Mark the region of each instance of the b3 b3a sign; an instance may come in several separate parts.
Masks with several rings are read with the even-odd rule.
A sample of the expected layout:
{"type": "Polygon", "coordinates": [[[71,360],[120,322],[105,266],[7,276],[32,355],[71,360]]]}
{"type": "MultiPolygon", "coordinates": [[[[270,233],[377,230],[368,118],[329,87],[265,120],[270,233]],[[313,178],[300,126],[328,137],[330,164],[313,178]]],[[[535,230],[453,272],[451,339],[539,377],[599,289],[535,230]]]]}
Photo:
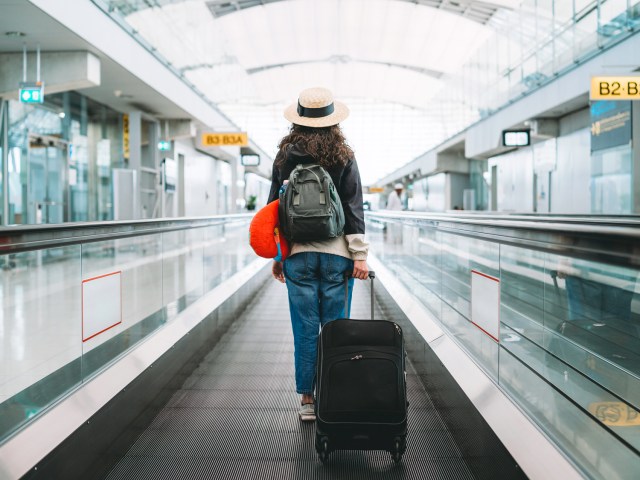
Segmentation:
{"type": "Polygon", "coordinates": [[[215,133],[203,133],[201,137],[202,146],[205,147],[240,146],[248,146],[248,134],[245,132],[217,132],[215,133]]]}

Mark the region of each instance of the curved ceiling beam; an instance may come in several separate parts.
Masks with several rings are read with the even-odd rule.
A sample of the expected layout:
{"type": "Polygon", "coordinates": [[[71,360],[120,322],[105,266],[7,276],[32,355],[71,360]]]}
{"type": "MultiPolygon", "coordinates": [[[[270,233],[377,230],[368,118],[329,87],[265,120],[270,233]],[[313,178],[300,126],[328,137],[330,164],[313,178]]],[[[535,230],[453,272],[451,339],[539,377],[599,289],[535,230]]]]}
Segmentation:
{"type": "Polygon", "coordinates": [[[410,65],[372,60],[366,60],[354,58],[347,55],[334,55],[325,59],[309,60],[283,63],[270,65],[266,65],[247,69],[249,75],[262,72],[267,70],[302,64],[321,63],[341,64],[356,63],[362,63],[380,65],[408,70],[434,78],[439,79],[443,76],[443,72],[433,70],[425,68],[410,65]]]}
{"type": "MultiPolygon", "coordinates": [[[[482,24],[486,24],[497,10],[505,7],[505,0],[492,1],[490,0],[483,1],[479,0],[393,0],[396,1],[401,1],[447,11],[482,24]]],[[[244,9],[285,0],[208,0],[206,3],[214,16],[219,17],[244,9]]]]}
{"type": "MultiPolygon", "coordinates": [[[[411,65],[401,64],[372,60],[366,60],[354,58],[347,55],[334,55],[323,59],[318,59],[299,61],[287,62],[260,66],[246,69],[247,74],[251,75],[273,69],[297,65],[306,64],[323,63],[338,64],[361,63],[387,66],[390,67],[404,69],[434,78],[439,79],[444,75],[443,72],[411,65]]],[[[225,64],[236,63],[232,61],[225,61],[220,63],[205,63],[185,66],[179,69],[183,72],[194,71],[199,69],[212,68],[225,64]]]]}
{"type": "MultiPolygon", "coordinates": [[[[503,8],[514,9],[518,2],[511,0],[391,0],[405,2],[443,10],[477,22],[484,25],[491,19],[498,9],[503,8]]],[[[209,0],[205,3],[215,18],[220,17],[245,9],[287,0],[209,0]]],[[[156,8],[175,3],[179,3],[187,0],[111,0],[108,1],[110,10],[119,10],[124,16],[149,8],[156,8]]]]}

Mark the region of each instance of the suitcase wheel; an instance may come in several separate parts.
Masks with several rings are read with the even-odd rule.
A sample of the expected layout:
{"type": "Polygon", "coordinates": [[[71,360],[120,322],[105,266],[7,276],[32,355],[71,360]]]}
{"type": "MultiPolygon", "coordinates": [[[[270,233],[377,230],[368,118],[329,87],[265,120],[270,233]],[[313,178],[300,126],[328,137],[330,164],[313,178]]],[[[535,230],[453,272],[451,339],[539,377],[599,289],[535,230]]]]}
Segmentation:
{"type": "Polygon", "coordinates": [[[329,447],[329,442],[328,437],[324,436],[316,439],[316,450],[319,456],[320,461],[324,464],[328,460],[330,452],[329,447]]]}
{"type": "Polygon", "coordinates": [[[394,438],[393,446],[391,452],[392,458],[395,463],[399,463],[406,448],[406,443],[402,440],[405,440],[399,437],[394,438]]]}

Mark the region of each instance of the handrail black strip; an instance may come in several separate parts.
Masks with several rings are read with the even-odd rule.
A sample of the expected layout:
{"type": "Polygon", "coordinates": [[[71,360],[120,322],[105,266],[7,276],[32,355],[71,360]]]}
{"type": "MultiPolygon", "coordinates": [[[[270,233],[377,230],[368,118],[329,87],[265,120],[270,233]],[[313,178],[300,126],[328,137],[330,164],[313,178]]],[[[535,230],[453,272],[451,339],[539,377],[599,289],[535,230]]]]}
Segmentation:
{"type": "Polygon", "coordinates": [[[22,252],[48,248],[54,248],[79,244],[136,237],[168,232],[229,224],[252,219],[252,214],[236,214],[205,217],[166,219],[159,220],[155,219],[132,221],[88,222],[68,224],[16,226],[0,228],[0,254],[18,253],[22,252]]]}
{"type": "Polygon", "coordinates": [[[640,220],[635,221],[604,217],[588,219],[569,217],[539,217],[534,220],[523,216],[486,216],[447,214],[386,213],[366,212],[367,219],[382,222],[401,223],[451,234],[517,247],[637,269],[640,264],[640,220]]]}

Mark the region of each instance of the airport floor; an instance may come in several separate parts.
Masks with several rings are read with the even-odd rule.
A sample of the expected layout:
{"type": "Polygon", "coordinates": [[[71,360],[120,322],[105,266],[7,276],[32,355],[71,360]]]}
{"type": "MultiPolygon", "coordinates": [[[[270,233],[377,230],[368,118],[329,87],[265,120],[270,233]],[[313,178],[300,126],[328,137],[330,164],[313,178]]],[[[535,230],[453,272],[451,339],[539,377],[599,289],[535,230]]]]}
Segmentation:
{"type": "MultiPolygon", "coordinates": [[[[395,464],[388,452],[337,451],[332,453],[326,465],[319,462],[314,446],[314,423],[300,423],[297,414],[300,398],[295,392],[293,361],[293,343],[286,296],[286,286],[270,281],[188,379],[107,476],[109,480],[140,478],[167,479],[183,478],[198,479],[224,478],[283,479],[433,479],[444,478],[469,479],[473,478],[461,454],[410,364],[408,368],[409,427],[407,450],[400,464],[395,464]]],[[[369,290],[365,282],[356,282],[352,318],[370,318],[369,290]]],[[[382,313],[376,307],[378,319],[382,313]]]]}

